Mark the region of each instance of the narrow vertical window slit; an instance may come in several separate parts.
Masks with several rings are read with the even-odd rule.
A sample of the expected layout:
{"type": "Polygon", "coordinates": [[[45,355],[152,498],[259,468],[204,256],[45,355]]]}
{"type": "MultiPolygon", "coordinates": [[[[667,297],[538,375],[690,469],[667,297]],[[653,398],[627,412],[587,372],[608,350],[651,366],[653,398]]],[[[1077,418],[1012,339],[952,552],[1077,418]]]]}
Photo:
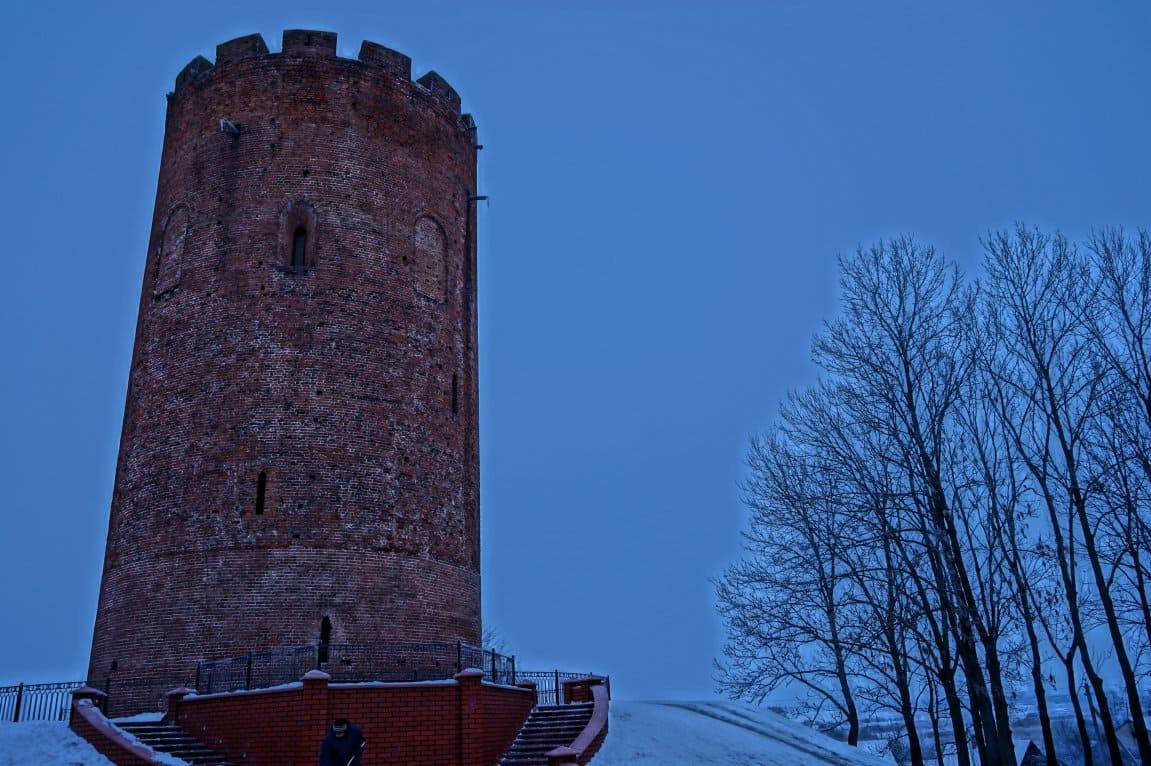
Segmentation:
{"type": "Polygon", "coordinates": [[[332,625],[329,617],[325,616],[322,620],[320,633],[320,637],[317,657],[318,663],[326,663],[329,659],[329,650],[332,625]]]}
{"type": "Polygon", "coordinates": [[[297,272],[303,272],[306,268],[306,255],[308,235],[306,228],[301,225],[295,229],[293,237],[291,263],[292,269],[297,272]]]}
{"type": "Polygon", "coordinates": [[[258,478],[256,498],[256,503],[255,514],[264,514],[267,478],[266,472],[260,472],[258,478]]]}

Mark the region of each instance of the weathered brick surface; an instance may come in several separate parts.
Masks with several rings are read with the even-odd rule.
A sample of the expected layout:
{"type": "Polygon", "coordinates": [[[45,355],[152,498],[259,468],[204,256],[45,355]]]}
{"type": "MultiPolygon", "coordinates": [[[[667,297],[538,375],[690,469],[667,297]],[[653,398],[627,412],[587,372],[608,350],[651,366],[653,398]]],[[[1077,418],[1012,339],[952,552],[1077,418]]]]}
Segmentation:
{"type": "Polygon", "coordinates": [[[346,717],[362,728],[369,743],[364,759],[365,766],[493,766],[512,741],[532,709],[536,697],[529,691],[474,682],[447,681],[429,684],[329,685],[321,683],[279,691],[229,694],[186,698],[180,703],[178,717],[181,727],[235,762],[253,766],[310,766],[316,762],[324,732],[334,717],[346,717]]]}
{"type": "Polygon", "coordinates": [[[322,617],[331,617],[334,643],[402,639],[480,641],[478,454],[474,256],[475,137],[470,118],[458,113],[458,97],[437,75],[422,85],[407,79],[406,57],[366,44],[361,61],[336,58],[334,35],[286,32],[285,53],[268,54],[258,37],[221,45],[215,67],[200,57],[182,71],[169,101],[154,218],[139,312],[89,674],[94,683],[112,675],[187,674],[196,660],[318,640],[322,617]],[[306,269],[292,268],[292,236],[300,226],[308,232],[306,269]],[[259,473],[267,474],[264,513],[255,513],[259,473]],[[222,117],[239,127],[238,136],[220,127],[222,117]]]}
{"type": "Polygon", "coordinates": [[[483,689],[483,723],[481,764],[496,764],[499,759],[511,746],[530,713],[535,701],[535,691],[485,685],[483,689]]]}

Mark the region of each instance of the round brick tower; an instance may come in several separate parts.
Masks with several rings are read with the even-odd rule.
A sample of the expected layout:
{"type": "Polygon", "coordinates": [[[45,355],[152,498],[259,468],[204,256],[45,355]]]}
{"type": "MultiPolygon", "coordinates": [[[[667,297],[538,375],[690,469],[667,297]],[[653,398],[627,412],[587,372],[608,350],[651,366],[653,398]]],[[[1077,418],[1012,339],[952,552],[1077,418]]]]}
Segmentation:
{"type": "Polygon", "coordinates": [[[356,60],[339,58],[332,32],[285,31],[281,53],[270,53],[259,34],[218,45],[214,64],[199,56],[181,71],[169,99],[152,230],[144,275],[88,679],[189,674],[198,659],[315,642],[364,643],[391,641],[480,641],[480,611],[475,229],[476,128],[453,89],[434,72],[412,82],[409,57],[365,41],[356,60]]]}

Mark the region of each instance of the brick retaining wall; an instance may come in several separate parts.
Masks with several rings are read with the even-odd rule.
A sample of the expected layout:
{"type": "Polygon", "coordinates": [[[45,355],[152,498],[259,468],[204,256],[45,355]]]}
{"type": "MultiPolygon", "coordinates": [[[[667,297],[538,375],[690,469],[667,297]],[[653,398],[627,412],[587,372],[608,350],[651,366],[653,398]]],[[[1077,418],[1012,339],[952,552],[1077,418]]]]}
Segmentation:
{"type": "Polygon", "coordinates": [[[479,671],[464,671],[451,680],[413,683],[331,684],[327,675],[313,670],[301,683],[269,690],[174,698],[170,710],[183,728],[206,745],[247,766],[314,766],[328,725],[336,717],[345,717],[362,728],[368,743],[363,766],[493,766],[517,734],[536,701],[532,690],[484,683],[479,671]]]}

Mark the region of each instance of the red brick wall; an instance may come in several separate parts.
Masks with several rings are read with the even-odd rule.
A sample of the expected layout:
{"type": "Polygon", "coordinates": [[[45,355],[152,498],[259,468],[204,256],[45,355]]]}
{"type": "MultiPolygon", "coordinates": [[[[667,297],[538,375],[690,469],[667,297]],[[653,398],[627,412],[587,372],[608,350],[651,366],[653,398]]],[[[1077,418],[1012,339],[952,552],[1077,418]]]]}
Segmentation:
{"type": "Polygon", "coordinates": [[[535,703],[535,692],[505,687],[483,686],[483,764],[496,764],[499,758],[511,745],[535,703]]]}
{"type": "Polygon", "coordinates": [[[184,70],[169,101],[152,230],[141,297],[89,674],[94,683],[109,675],[171,675],[173,682],[188,677],[196,659],[229,656],[257,648],[316,642],[324,615],[332,619],[334,643],[396,640],[480,641],[480,600],[474,232],[475,133],[450,86],[436,76],[412,83],[408,58],[366,42],[358,60],[336,58],[334,34],[285,32],[285,53],[268,54],[258,35],[218,46],[216,65],[199,58],[184,70]],[[292,232],[300,224],[309,230],[306,271],[290,268],[292,232]],[[267,474],[265,511],[256,514],[257,476],[267,474]],[[239,126],[239,136],[220,131],[221,117],[239,126]]]}
{"type": "Polygon", "coordinates": [[[368,743],[364,759],[365,766],[494,766],[526,719],[535,701],[531,691],[481,684],[477,679],[416,684],[311,684],[287,690],[229,694],[187,698],[179,705],[179,725],[205,743],[245,766],[314,766],[327,725],[336,717],[346,717],[362,728],[368,743]]]}

